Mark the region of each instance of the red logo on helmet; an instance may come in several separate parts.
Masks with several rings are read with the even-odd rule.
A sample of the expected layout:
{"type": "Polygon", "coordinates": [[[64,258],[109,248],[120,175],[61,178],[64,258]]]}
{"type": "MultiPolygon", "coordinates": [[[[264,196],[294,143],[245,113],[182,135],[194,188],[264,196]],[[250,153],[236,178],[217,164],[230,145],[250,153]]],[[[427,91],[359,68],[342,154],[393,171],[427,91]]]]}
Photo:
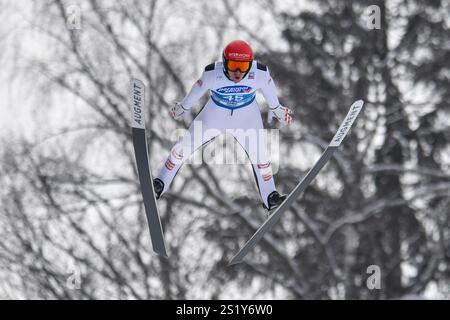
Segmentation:
{"type": "Polygon", "coordinates": [[[246,53],[230,52],[232,53],[228,53],[228,59],[233,60],[245,60],[250,59],[250,57],[251,55],[246,53]]]}

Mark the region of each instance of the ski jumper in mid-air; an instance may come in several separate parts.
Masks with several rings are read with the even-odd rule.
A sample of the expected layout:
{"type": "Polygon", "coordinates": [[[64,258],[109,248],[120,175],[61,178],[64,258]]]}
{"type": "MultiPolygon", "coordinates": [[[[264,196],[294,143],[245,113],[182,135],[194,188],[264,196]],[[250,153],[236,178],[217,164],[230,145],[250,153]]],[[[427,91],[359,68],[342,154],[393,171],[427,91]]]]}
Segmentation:
{"type": "Polygon", "coordinates": [[[271,210],[277,207],[285,200],[286,196],[278,193],[275,187],[270,159],[267,153],[264,136],[256,134],[256,139],[247,139],[246,134],[237,134],[251,130],[259,132],[263,129],[263,123],[259,106],[256,101],[256,91],[260,89],[269,107],[269,118],[274,117],[287,126],[292,122],[291,111],[279,103],[274,82],[267,67],[253,59],[253,51],[247,43],[241,40],[235,40],[227,45],[223,52],[223,60],[211,64],[206,67],[201,77],[194,85],[185,98],[171,108],[171,114],[176,119],[181,118],[206,92],[210,90],[210,97],[206,104],[194,120],[185,136],[173,146],[167,159],[153,183],[156,196],[158,200],[166,191],[183,163],[199,148],[220,134],[231,132],[234,137],[245,150],[252,164],[254,173],[261,198],[266,209],[271,210]],[[195,124],[201,123],[201,135],[195,134],[195,124]]]}

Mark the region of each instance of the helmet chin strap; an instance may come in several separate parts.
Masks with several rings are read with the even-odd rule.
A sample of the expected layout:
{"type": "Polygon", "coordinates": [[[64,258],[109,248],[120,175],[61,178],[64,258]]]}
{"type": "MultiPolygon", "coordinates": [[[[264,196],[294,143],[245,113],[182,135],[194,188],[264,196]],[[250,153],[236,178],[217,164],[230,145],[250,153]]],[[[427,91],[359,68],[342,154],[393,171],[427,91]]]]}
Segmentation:
{"type": "Polygon", "coordinates": [[[232,81],[232,80],[229,75],[227,69],[226,71],[226,67],[224,65],[223,72],[227,78],[231,81],[232,81]]]}

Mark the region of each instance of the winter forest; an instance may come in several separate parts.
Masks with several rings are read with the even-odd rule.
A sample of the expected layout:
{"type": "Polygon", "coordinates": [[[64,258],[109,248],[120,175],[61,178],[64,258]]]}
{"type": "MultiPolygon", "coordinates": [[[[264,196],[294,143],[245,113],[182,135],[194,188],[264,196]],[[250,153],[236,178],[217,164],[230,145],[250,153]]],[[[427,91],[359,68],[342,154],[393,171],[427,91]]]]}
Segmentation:
{"type": "MultiPolygon", "coordinates": [[[[144,1],[62,0],[26,1],[0,0],[0,299],[450,299],[450,0],[388,0],[354,1],[310,0],[198,1],[148,0],[144,1]],[[250,163],[226,164],[209,161],[185,163],[168,192],[159,202],[169,259],[153,254],[136,167],[130,129],[129,82],[134,76],[146,83],[146,121],[149,159],[153,175],[163,165],[172,145],[189,125],[188,120],[175,121],[168,112],[174,101],[181,101],[207,65],[221,59],[224,45],[233,39],[243,39],[253,46],[256,59],[269,66],[282,103],[293,109],[294,123],[287,127],[266,123],[267,108],[262,97],[258,96],[266,129],[277,132],[271,160],[277,168],[274,178],[279,192],[289,193],[324,151],[353,101],[363,99],[366,104],[343,144],[310,186],[241,264],[228,266],[228,261],[267,218],[258,194],[250,163]]],[[[226,135],[198,151],[195,156],[221,157],[217,147],[228,144],[226,135]]],[[[193,118],[207,101],[205,95],[191,111],[193,118]]],[[[238,156],[246,160],[244,151],[237,149],[238,156]]]]}

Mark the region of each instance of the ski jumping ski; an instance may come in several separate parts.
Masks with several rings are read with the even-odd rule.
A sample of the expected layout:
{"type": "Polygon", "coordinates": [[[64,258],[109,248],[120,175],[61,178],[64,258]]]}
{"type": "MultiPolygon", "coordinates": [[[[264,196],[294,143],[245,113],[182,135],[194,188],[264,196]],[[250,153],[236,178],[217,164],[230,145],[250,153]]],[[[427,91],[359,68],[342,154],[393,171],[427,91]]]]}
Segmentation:
{"type": "Polygon", "coordinates": [[[151,174],[148,156],[146,135],[144,115],[145,95],[145,87],[142,81],[136,79],[132,79],[130,85],[130,93],[132,138],[140,183],[143,200],[153,248],[154,252],[162,256],[167,257],[166,248],[164,238],[157,202],[154,191],[152,175],[151,174]]]}
{"type": "Polygon", "coordinates": [[[340,145],[360,112],[364,103],[363,100],[358,100],[352,104],[348,113],[335,135],[319,159],[297,186],[293,190],[282,204],[275,210],[255,233],[246,243],[236,255],[230,260],[229,265],[233,265],[242,262],[244,258],[256,245],[262,238],[278,221],[284,212],[288,210],[295,201],[311,183],[316,176],[329,160],[340,145]]]}

